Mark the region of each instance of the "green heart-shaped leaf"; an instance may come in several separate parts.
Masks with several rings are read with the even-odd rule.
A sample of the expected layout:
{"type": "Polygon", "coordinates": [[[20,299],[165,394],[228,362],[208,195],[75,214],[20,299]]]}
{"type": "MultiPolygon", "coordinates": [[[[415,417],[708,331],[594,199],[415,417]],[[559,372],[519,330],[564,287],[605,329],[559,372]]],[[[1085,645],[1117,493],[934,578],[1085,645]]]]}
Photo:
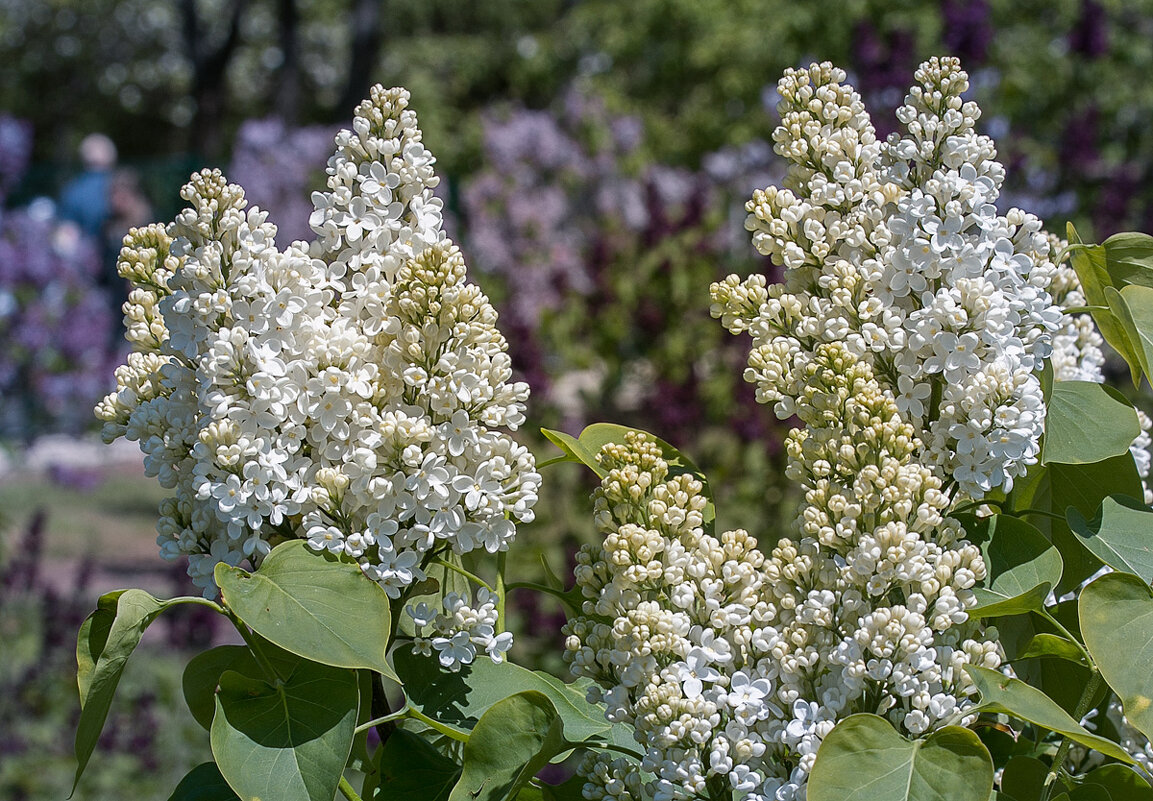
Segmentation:
{"type": "Polygon", "coordinates": [[[1082,785],[1087,786],[1099,786],[1108,790],[1113,799],[1124,799],[1124,801],[1153,801],[1153,789],[1147,780],[1130,767],[1117,764],[1110,764],[1096,768],[1082,778],[1082,785]]]}
{"type": "Polygon", "coordinates": [[[392,733],[382,747],[379,759],[380,782],[376,797],[393,801],[446,801],[461,774],[461,766],[441,753],[426,740],[413,732],[399,729],[392,733]]]}
{"type": "Polygon", "coordinates": [[[168,801],[239,801],[238,797],[224,779],[217,766],[214,762],[207,762],[199,765],[191,770],[178,784],[168,801]]]}
{"type": "Polygon", "coordinates": [[[1153,738],[1153,674],[1146,667],[1153,664],[1153,591],[1141,578],[1125,573],[1111,573],[1098,578],[1083,589],[1079,601],[1079,612],[1084,642],[1106,681],[1121,699],[1126,718],[1147,737],[1153,738]]]}
{"type": "Polygon", "coordinates": [[[97,608],[83,621],[78,634],[77,649],[78,681],[81,709],[75,740],[75,752],[78,763],[74,783],[74,790],[92,754],[102,730],[125,665],[150,623],[165,609],[181,603],[198,603],[217,606],[202,598],[182,597],[163,601],[137,588],[107,593],[99,599],[97,608]]]}
{"type": "Polygon", "coordinates": [[[604,719],[603,708],[585,701],[586,682],[565,683],[546,673],[529,670],[508,662],[497,664],[487,659],[479,659],[455,673],[440,670],[435,659],[418,655],[406,648],[398,650],[394,657],[397,670],[405,682],[405,691],[410,704],[424,714],[463,733],[467,733],[487,710],[500,701],[514,694],[531,690],[547,696],[564,723],[566,735],[571,742],[578,743],[595,737],[611,739],[610,730],[615,726],[604,719]]]}
{"type": "MultiPolygon", "coordinates": [[[[1092,464],[1084,465],[1051,464],[1047,468],[1050,478],[1050,511],[1064,518],[1068,507],[1075,506],[1086,519],[1094,516],[1105,497],[1116,494],[1131,497],[1143,497],[1143,488],[1132,453],[1125,454],[1092,464]]],[[[1054,590],[1059,595],[1072,591],[1103,565],[1070,530],[1064,519],[1048,519],[1051,540],[1061,553],[1065,565],[1061,581],[1054,590]]]]}
{"type": "Polygon", "coordinates": [[[338,667],[371,669],[399,682],[386,658],[390,620],[389,598],[380,586],[363,575],[358,565],[312,551],[302,539],[280,544],[268,554],[257,571],[250,572],[221,563],[216,566],[215,577],[225,603],[236,615],[264,638],[290,652],[310,660],[338,667]]]}
{"type": "Polygon", "coordinates": [[[524,691],[501,700],[486,711],[473,729],[463,750],[463,767],[461,775],[449,796],[449,801],[503,801],[512,797],[556,755],[572,747],[565,740],[563,724],[548,696],[534,691],[524,691]]]}
{"type": "MultiPolygon", "coordinates": [[[[195,720],[207,730],[210,728],[216,705],[215,694],[221,676],[225,671],[230,670],[255,679],[265,678],[263,671],[247,646],[225,645],[202,652],[191,659],[186,667],[182,677],[182,688],[186,702],[195,720]]],[[[263,652],[280,676],[288,676],[301,659],[261,639],[263,652]]]]}
{"type": "Polygon", "coordinates": [[[1051,590],[1060,580],[1063,569],[1061,554],[1035,527],[1018,518],[1005,515],[996,515],[981,522],[988,528],[982,548],[989,576],[985,586],[974,590],[978,605],[969,611],[970,617],[975,618],[1019,614],[1039,609],[1051,590]]]}
{"type": "Polygon", "coordinates": [[[1096,517],[1089,522],[1075,507],[1070,507],[1065,514],[1070,528],[1087,549],[1103,562],[1116,570],[1136,575],[1148,582],[1153,581],[1153,514],[1142,502],[1121,496],[1111,496],[1104,499],[1096,517]]]}
{"type": "MultiPolygon", "coordinates": [[[[1141,359],[1123,324],[1111,310],[1107,290],[1116,291],[1108,271],[1106,249],[1100,245],[1086,246],[1071,250],[1070,263],[1077,275],[1089,304],[1094,307],[1091,314],[1105,340],[1124,358],[1130,369],[1131,377],[1135,386],[1139,386],[1141,381],[1141,359]]],[[[1067,238],[1071,245],[1083,245],[1073,226],[1070,222],[1067,226],[1067,238]]]]}
{"type": "Polygon", "coordinates": [[[234,791],[245,801],[265,799],[280,801],[332,801],[352,747],[358,704],[358,683],[355,671],[302,661],[287,680],[274,685],[230,670],[221,674],[210,734],[212,752],[220,771],[234,791]]]}
{"type": "Polygon", "coordinates": [[[923,739],[911,741],[900,735],[884,718],[869,714],[856,714],[842,720],[822,742],[809,778],[807,798],[811,801],[938,801],[944,797],[954,801],[988,801],[992,789],[994,768],[988,751],[973,731],[955,726],[946,727],[923,739]]]}
{"type": "Polygon", "coordinates": [[[1042,463],[1089,464],[1124,454],[1141,431],[1136,411],[1117,391],[1098,383],[1086,381],[1058,381],[1054,383],[1046,414],[1042,463]]]}

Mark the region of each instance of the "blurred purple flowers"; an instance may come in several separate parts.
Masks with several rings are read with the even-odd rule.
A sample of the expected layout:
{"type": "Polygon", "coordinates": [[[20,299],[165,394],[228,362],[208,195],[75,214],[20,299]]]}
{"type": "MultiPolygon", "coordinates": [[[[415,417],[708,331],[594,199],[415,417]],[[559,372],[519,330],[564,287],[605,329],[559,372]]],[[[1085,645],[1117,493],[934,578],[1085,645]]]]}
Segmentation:
{"type": "MultiPolygon", "coordinates": [[[[0,210],[0,435],[23,441],[44,430],[79,431],[91,427],[91,406],[110,388],[117,340],[111,301],[98,284],[101,266],[99,244],[85,237],[75,225],[58,220],[51,200],[41,199],[22,209],[0,210]]],[[[28,164],[31,144],[31,127],[9,117],[0,117],[0,188],[9,189],[19,183],[28,164]]]]}
{"type": "Polygon", "coordinates": [[[326,126],[289,127],[281,119],[273,117],[246,121],[239,129],[233,149],[232,161],[226,174],[229,180],[243,186],[250,203],[270,212],[270,220],[278,226],[277,242],[280,248],[295,240],[311,240],[313,236],[308,220],[313,208],[309,193],[311,187],[324,184],[316,177],[323,174],[338,128],[326,126]]]}

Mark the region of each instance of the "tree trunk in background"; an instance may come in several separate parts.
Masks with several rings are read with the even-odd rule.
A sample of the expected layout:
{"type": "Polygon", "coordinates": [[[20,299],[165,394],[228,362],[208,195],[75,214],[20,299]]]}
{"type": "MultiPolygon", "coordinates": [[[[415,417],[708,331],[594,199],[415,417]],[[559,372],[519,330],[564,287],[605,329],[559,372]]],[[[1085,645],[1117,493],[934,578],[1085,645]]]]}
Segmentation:
{"type": "Polygon", "coordinates": [[[274,114],[278,116],[289,126],[295,125],[299,120],[300,94],[299,44],[298,40],[299,12],[296,0],[278,0],[279,44],[283,58],[278,72],[274,114]]]}
{"type": "Polygon", "coordinates": [[[226,34],[219,46],[211,48],[205,37],[196,8],[195,0],[180,0],[183,20],[183,35],[187,56],[193,65],[193,80],[192,95],[196,105],[196,110],[190,129],[190,151],[210,160],[218,159],[223,153],[223,124],[227,101],[226,79],[228,66],[239,42],[241,21],[249,0],[234,0],[226,34]]]}
{"type": "Polygon", "coordinates": [[[349,116],[356,105],[367,96],[369,89],[373,83],[373,72],[379,57],[383,40],[382,11],[385,4],[384,0],[354,0],[351,16],[352,34],[352,49],[349,72],[345,90],[338,104],[335,116],[342,120],[349,116]]]}

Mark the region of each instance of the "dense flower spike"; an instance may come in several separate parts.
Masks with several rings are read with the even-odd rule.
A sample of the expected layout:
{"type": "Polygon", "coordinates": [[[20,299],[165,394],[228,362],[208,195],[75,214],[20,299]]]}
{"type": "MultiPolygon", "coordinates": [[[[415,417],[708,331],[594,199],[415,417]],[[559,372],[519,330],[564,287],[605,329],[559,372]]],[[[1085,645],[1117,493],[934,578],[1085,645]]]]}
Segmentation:
{"type": "MultiPolygon", "coordinates": [[[[713,286],[713,312],[733,333],[748,332],[754,340],[746,376],[782,418],[797,415],[806,426],[789,434],[789,473],[805,489],[797,537],[780,540],[766,561],[774,641],[779,738],[755,798],[800,799],[820,741],[838,720],[857,711],[883,714],[909,735],[923,734],[972,705],[964,664],[998,667],[1002,657],[993,631],[981,632],[966,614],[974,603],[972,587],[986,576],[981,554],[946,511],[954,500],[1006,488],[1037,459],[1045,412],[1038,372],[1063,319],[1048,290],[1057,276],[1050,240],[1035,217],[1014,209],[1000,216],[994,205],[1004,175],[991,141],[972,130],[980,109],[960,97],[969,84],[955,59],[934,59],[923,64],[898,116],[908,132],[879,142],[858,95],[829,63],[787,72],[780,84],[782,125],[775,132],[776,151],[791,161],[786,187],[758,191],[746,208],[755,246],[785,267],[784,284],[768,286],[763,276],[731,277],[713,286]]],[[[1067,332],[1070,369],[1093,369],[1091,340],[1074,324],[1067,332]]]]}
{"type": "MultiPolygon", "coordinates": [[[[602,544],[584,546],[577,556],[576,581],[586,599],[582,614],[567,624],[566,658],[575,674],[595,679],[603,690],[596,699],[606,704],[608,720],[629,722],[645,752],[643,768],[656,776],[648,794],[660,800],[707,794],[710,779],[718,778],[739,791],[756,790],[766,781],[764,762],[782,737],[781,712],[774,702],[778,696],[777,632],[769,624],[777,615],[763,565],[766,560],[746,531],[730,531],[716,537],[704,532],[704,510],[707,504],[700,481],[687,474],[672,475],[656,444],[639,432],[629,432],[624,442],[604,446],[597,458],[608,473],[594,497],[597,529],[606,536],[602,544]]],[[[645,798],[635,773],[624,764],[594,759],[585,763],[586,798],[645,798]]]]}
{"type": "Polygon", "coordinates": [[[976,497],[996,487],[1008,488],[1036,460],[1044,413],[1040,382],[1033,373],[1048,354],[1061,317],[1047,290],[1054,276],[1050,245],[1038,219],[1017,209],[1000,216],[994,206],[1003,177],[991,140],[972,130],[980,109],[961,99],[968,80],[954,58],[926,61],[898,116],[909,132],[880,143],[856,92],[841,83],[844,73],[826,64],[788,73],[780,83],[782,124],[774,135],[778,152],[792,161],[786,186],[754,193],[747,224],[757,249],[786,266],[785,283],[768,287],[759,275],[742,282],[735,276],[713,287],[714,311],[734,333],[748,330],[754,341],[746,376],[783,418],[792,414],[807,365],[820,342],[843,342],[853,355],[868,363],[925,445],[924,458],[943,479],[976,497]]]}
{"type": "MultiPolygon", "coordinates": [[[[117,373],[119,390],[97,407],[107,441],[122,435],[140,442],[148,471],[175,492],[162,503],[158,543],[168,559],[187,554],[192,578],[211,595],[215,563],[257,559],[281,538],[306,538],[312,547],[347,554],[394,598],[424,575],[422,568],[435,551],[506,550],[518,522],[531,521],[539,479],[532,456],[503,431],[520,425],[529,388],[514,381],[494,310],[480,289],[467,283],[463,257],[441,230],[441,203],[432,195],[437,179],[404,90],[377,88],[357,110],[352,129],[338,133],[326,191],[314,193],[311,223],[318,239],[279,250],[273,244],[276,228],[216,171],[201,171],[182,191],[189,205],[167,229],[157,225],[131,232],[121,255],[120,272],[135,285],[124,313],[134,351],[117,373]]],[[[484,645],[496,659],[507,649],[507,637],[490,632],[484,645]]]]}

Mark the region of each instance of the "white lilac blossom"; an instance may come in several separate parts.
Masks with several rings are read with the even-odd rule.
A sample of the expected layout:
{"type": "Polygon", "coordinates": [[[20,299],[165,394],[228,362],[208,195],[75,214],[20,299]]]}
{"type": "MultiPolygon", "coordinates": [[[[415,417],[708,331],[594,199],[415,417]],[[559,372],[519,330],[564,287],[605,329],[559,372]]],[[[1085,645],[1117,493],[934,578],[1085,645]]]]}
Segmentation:
{"type": "Polygon", "coordinates": [[[827,64],[788,72],[780,84],[782,123],[774,134],[777,151],[792,162],[784,187],[755,192],[746,222],[758,250],[786,267],[784,283],[767,287],[763,275],[741,281],[734,276],[714,288],[714,311],[734,333],[747,331],[754,339],[746,376],[783,419],[792,415],[804,371],[819,343],[838,342],[867,365],[923,441],[922,459],[945,481],[976,498],[999,486],[1006,489],[1037,459],[1045,409],[1037,372],[1062,317],[1047,291],[1054,274],[1050,244],[1038,218],[1016,209],[999,216],[994,205],[1004,174],[990,139],[973,131],[980,109],[961,98],[968,80],[954,58],[926,61],[898,114],[908,133],[880,142],[856,91],[842,84],[844,73],[827,64]]]}
{"type": "Polygon", "coordinates": [[[498,616],[498,597],[486,587],[477,591],[476,606],[470,605],[467,599],[456,593],[447,593],[443,598],[441,611],[434,610],[424,602],[407,606],[406,611],[413,620],[418,631],[414,639],[413,652],[436,656],[444,668],[455,671],[472,662],[478,653],[484,653],[496,663],[502,663],[512,644],[512,633],[497,632],[498,616]],[[424,632],[431,626],[432,632],[424,632]]]}
{"type": "MultiPolygon", "coordinates": [[[[190,205],[172,224],[135,230],[127,237],[118,268],[135,285],[124,311],[132,352],[117,374],[119,389],[97,407],[108,442],[122,435],[141,444],[147,471],[173,492],[161,505],[158,543],[165,558],[187,556],[194,581],[212,595],[214,564],[257,560],[280,538],[305,538],[312,547],[350,556],[394,598],[423,577],[426,563],[438,551],[506,550],[517,523],[531,521],[539,480],[533,457],[505,431],[521,424],[528,386],[511,380],[511,366],[492,306],[477,287],[467,282],[463,257],[441,230],[441,203],[432,194],[437,181],[406,91],[377,87],[357,109],[353,127],[338,133],[325,191],[313,193],[313,243],[296,242],[282,251],[273,245],[276,228],[215,170],[197,173],[181,194],[190,205]]],[[[466,647],[454,645],[449,654],[459,663],[466,647]]],[[[496,657],[507,646],[483,644],[496,657]]]]}
{"type": "Polygon", "coordinates": [[[764,763],[782,737],[783,722],[778,703],[777,631],[769,624],[777,615],[762,555],[751,536],[740,529],[715,536],[704,532],[706,499],[701,482],[688,474],[671,475],[659,447],[644,434],[629,431],[624,442],[605,445],[596,457],[607,474],[594,496],[596,527],[605,537],[602,543],[584,546],[577,555],[576,580],[585,598],[582,613],[566,624],[566,658],[574,674],[594,679],[590,700],[605,703],[607,719],[632,724],[644,753],[642,767],[656,778],[643,789],[633,766],[602,757],[585,760],[585,798],[685,798],[706,794],[710,780],[744,793],[760,788],[768,778],[764,763]]]}
{"type": "Polygon", "coordinates": [[[800,799],[819,744],[837,720],[858,712],[879,713],[908,735],[919,735],[962,715],[972,702],[965,664],[996,668],[1002,660],[995,633],[967,620],[975,584],[986,576],[981,554],[946,511],[958,498],[979,498],[992,488],[1008,489],[1037,458],[1045,411],[1038,372],[1063,319],[1048,290],[1056,273],[1049,239],[1036,218],[1015,209],[1001,216],[994,205],[1004,175],[990,140],[973,132],[979,109],[961,98],[968,81],[955,59],[934,59],[923,64],[898,116],[908,132],[879,142],[859,96],[829,63],[787,72],[780,85],[782,123],[774,135],[777,152],[792,162],[784,186],[756,192],[747,207],[756,248],[785,267],[783,284],[768,286],[764,276],[731,277],[713,286],[713,312],[734,333],[748,332],[753,340],[746,377],[782,419],[794,415],[804,424],[787,437],[788,473],[805,491],[795,536],[781,539],[765,559],[766,601],[775,611],[758,634],[772,645],[774,691],[768,724],[776,734],[762,763],[763,780],[748,798],[800,799]]]}

